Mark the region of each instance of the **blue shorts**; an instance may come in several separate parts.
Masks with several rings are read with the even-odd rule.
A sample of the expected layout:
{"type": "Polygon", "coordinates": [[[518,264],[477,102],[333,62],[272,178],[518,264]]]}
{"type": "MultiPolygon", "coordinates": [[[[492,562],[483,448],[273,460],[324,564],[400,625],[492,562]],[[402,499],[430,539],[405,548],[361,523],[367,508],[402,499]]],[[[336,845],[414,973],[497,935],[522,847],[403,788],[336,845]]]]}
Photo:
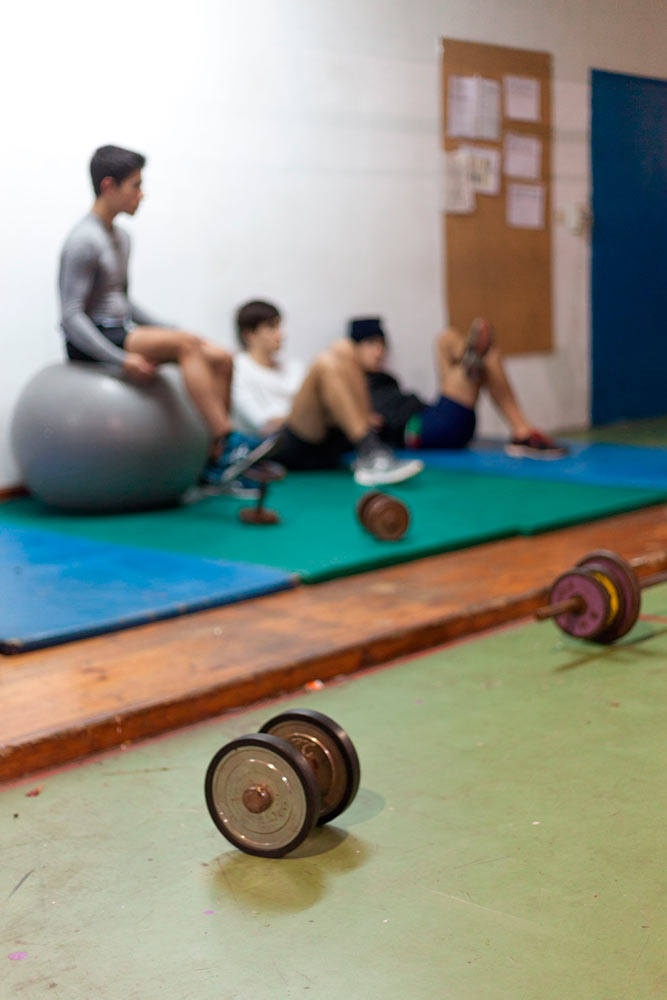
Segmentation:
{"type": "Polygon", "coordinates": [[[427,406],[409,420],[404,433],[406,447],[418,449],[461,449],[469,443],[475,433],[476,419],[475,410],[441,395],[433,405],[427,406]]]}

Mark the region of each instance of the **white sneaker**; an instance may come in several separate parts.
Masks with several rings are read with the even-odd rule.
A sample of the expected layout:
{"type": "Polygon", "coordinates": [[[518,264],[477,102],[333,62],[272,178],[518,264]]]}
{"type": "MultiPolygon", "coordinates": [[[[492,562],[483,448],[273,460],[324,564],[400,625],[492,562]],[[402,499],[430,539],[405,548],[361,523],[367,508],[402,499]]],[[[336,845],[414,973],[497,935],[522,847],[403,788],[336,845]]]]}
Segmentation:
{"type": "Polygon", "coordinates": [[[357,459],[353,464],[354,472],[354,479],[357,484],[367,487],[395,483],[406,480],[420,473],[424,467],[424,463],[417,459],[409,459],[405,460],[397,459],[391,450],[385,449],[369,452],[371,453],[357,459]]]}

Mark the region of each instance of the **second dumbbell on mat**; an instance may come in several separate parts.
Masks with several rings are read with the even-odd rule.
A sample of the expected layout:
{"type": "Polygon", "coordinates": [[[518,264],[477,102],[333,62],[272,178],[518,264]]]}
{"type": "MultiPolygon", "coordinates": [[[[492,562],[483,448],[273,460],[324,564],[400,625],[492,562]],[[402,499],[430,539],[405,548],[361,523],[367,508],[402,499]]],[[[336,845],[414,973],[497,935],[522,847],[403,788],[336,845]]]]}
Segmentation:
{"type": "Polygon", "coordinates": [[[281,857],[292,851],[305,839],[315,826],[331,821],[345,810],[357,793],[360,777],[360,765],[354,745],[345,731],[333,720],[322,713],[305,709],[294,709],[282,713],[269,720],[258,733],[241,736],[222,747],[211,760],[205,778],[205,796],[210,815],[221,833],[235,846],[246,853],[271,858],[281,857]]]}
{"type": "Polygon", "coordinates": [[[281,519],[278,513],[264,506],[269,484],[280,480],[285,477],[286,471],[284,467],[278,463],[264,459],[244,471],[244,477],[258,484],[258,497],[256,505],[252,507],[242,508],[239,512],[239,518],[244,524],[263,525],[272,525],[281,523],[281,519]]]}
{"type": "MultiPolygon", "coordinates": [[[[648,565],[650,561],[641,559],[629,562],[612,551],[602,549],[593,551],[580,560],[574,568],[560,575],[551,587],[548,605],[537,610],[535,617],[540,621],[551,617],[563,631],[575,637],[603,644],[611,643],[625,635],[635,624],[639,615],[642,589],[657,583],[667,581],[667,574],[664,570],[642,579],[638,578],[634,569],[648,565]]],[[[667,552],[660,555],[661,563],[667,562],[667,552]]]]}
{"type": "Polygon", "coordinates": [[[360,497],[356,505],[356,512],[358,520],[367,531],[382,540],[391,541],[397,541],[405,535],[410,522],[410,514],[406,505],[398,499],[378,491],[369,491],[360,497]]]}

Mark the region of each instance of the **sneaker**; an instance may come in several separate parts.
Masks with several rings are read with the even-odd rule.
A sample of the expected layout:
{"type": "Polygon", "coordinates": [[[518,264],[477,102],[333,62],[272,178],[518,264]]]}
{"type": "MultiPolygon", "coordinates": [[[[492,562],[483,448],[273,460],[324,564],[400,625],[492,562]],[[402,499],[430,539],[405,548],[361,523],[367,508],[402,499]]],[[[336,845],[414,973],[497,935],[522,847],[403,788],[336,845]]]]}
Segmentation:
{"type": "MultiPolygon", "coordinates": [[[[209,459],[201,472],[199,480],[200,485],[218,486],[227,485],[242,479],[242,474],[255,463],[263,458],[267,457],[276,444],[276,435],[262,440],[246,436],[234,431],[228,437],[222,454],[218,457],[209,459]]],[[[242,486],[250,488],[255,487],[246,480],[242,486]]]]}
{"type": "Polygon", "coordinates": [[[524,457],[544,460],[559,459],[568,453],[568,448],[555,442],[540,431],[533,430],[525,437],[520,438],[516,437],[504,447],[506,454],[512,457],[524,457]]]}
{"type": "Polygon", "coordinates": [[[494,341],[494,334],[492,326],[484,318],[477,318],[472,323],[468,333],[466,345],[460,363],[467,376],[475,382],[481,381],[484,373],[484,357],[494,341]]]}
{"type": "Polygon", "coordinates": [[[228,496],[235,499],[244,500],[258,500],[260,493],[260,488],[255,484],[250,484],[249,480],[242,479],[234,480],[228,483],[222,483],[220,478],[214,479],[204,473],[200,477],[198,484],[188,489],[181,498],[181,503],[188,505],[198,502],[205,497],[228,496]]]}
{"type": "Polygon", "coordinates": [[[263,459],[269,458],[279,442],[280,434],[274,434],[259,442],[254,444],[246,442],[244,446],[235,450],[227,456],[223,456],[223,468],[220,482],[226,484],[242,478],[243,474],[255,464],[263,459]]]}
{"type": "Polygon", "coordinates": [[[255,482],[245,477],[241,477],[224,484],[220,486],[219,492],[237,499],[244,500],[255,500],[259,498],[260,494],[260,489],[255,482]]]}
{"type": "Polygon", "coordinates": [[[260,490],[256,483],[246,477],[240,476],[231,480],[225,478],[224,469],[214,463],[208,463],[200,475],[198,485],[200,494],[213,495],[225,495],[244,500],[253,500],[259,497],[260,490]]]}
{"type": "Polygon", "coordinates": [[[413,459],[404,460],[396,458],[391,450],[382,448],[360,456],[353,464],[354,472],[354,479],[357,484],[367,487],[401,482],[418,474],[423,470],[424,464],[421,460],[413,459]]]}

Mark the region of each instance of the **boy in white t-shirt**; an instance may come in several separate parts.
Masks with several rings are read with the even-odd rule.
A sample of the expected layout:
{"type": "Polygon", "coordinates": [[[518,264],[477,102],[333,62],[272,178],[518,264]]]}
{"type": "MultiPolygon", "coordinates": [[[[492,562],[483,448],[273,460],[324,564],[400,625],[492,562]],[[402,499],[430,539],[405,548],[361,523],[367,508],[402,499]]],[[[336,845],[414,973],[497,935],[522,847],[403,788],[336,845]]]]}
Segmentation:
{"type": "Polygon", "coordinates": [[[283,340],[280,312],[273,304],[262,301],[252,301],[243,305],[236,313],[237,334],[243,350],[235,356],[232,383],[232,416],[238,429],[247,435],[262,438],[280,432],[280,438],[270,457],[293,471],[335,468],[346,451],[357,450],[353,476],[360,485],[373,486],[402,481],[419,473],[424,466],[420,460],[398,460],[389,446],[381,441],[372,426],[371,404],[365,376],[350,343],[341,340],[317,357],[308,370],[297,360],[284,361],[277,356],[283,340]]]}
{"type": "Polygon", "coordinates": [[[295,358],[283,358],[279,355],[283,340],[281,317],[276,306],[257,301],[248,303],[239,309],[236,316],[238,338],[242,349],[234,358],[232,398],[233,419],[238,430],[250,436],[262,438],[276,432],[285,423],[293,402],[306,374],[306,364],[295,358]]]}

